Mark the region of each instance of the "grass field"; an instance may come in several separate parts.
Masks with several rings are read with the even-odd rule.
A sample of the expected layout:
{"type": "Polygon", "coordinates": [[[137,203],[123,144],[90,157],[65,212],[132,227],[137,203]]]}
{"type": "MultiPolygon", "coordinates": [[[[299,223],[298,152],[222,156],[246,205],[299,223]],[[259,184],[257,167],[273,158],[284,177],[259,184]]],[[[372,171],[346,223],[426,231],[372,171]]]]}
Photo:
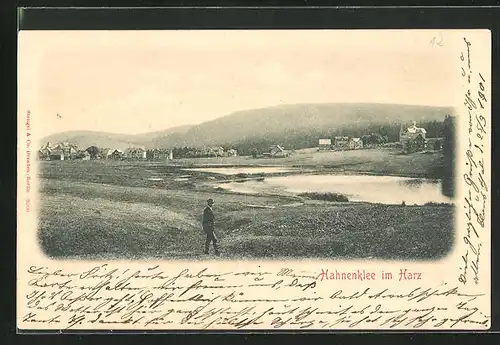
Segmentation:
{"type": "Polygon", "coordinates": [[[443,162],[443,157],[442,153],[429,154],[418,153],[407,155],[401,154],[399,149],[381,149],[370,149],[339,151],[321,151],[319,152],[315,149],[306,149],[298,151],[286,158],[263,158],[241,157],[188,159],[175,160],[176,164],[184,166],[190,166],[207,164],[234,165],[246,165],[251,166],[258,165],[307,167],[356,172],[369,172],[379,174],[404,176],[435,177],[440,175],[443,162]]]}
{"type": "MultiPolygon", "coordinates": [[[[217,191],[208,187],[212,180],[225,178],[214,174],[189,172],[193,177],[187,182],[181,178],[186,172],[180,168],[200,164],[257,165],[272,165],[272,159],[255,160],[242,157],[169,162],[168,163],[75,161],[41,163],[41,205],[38,234],[41,246],[46,254],[55,258],[115,259],[130,258],[207,259],[203,253],[204,237],[201,228],[201,216],[207,197],[215,198],[216,231],[222,251],[221,259],[304,258],[363,258],[432,260],[446,255],[453,245],[453,205],[409,206],[317,201],[301,197],[246,195],[217,191]],[[162,180],[148,180],[152,176],[161,176],[162,180]]],[[[344,158],[336,153],[319,153],[311,152],[279,160],[281,166],[316,166],[322,169],[336,169],[326,165],[343,165],[344,169],[384,174],[405,175],[409,167],[420,162],[420,174],[426,177],[426,172],[435,169],[440,158],[434,155],[395,156],[394,161],[386,162],[390,151],[374,152],[370,155],[366,150],[347,154],[344,158]],[[324,164],[318,164],[321,156],[324,164]]]]}

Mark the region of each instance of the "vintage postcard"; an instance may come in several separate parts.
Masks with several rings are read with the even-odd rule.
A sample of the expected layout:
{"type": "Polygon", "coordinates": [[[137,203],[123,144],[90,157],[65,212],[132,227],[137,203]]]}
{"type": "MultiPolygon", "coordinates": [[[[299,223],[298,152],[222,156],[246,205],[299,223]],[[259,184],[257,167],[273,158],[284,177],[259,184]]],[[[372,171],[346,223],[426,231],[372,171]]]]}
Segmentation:
{"type": "Polygon", "coordinates": [[[491,36],[488,30],[246,30],[75,31],[20,31],[18,57],[18,229],[17,324],[19,331],[143,330],[488,330],[491,325],[490,306],[491,36]]]}

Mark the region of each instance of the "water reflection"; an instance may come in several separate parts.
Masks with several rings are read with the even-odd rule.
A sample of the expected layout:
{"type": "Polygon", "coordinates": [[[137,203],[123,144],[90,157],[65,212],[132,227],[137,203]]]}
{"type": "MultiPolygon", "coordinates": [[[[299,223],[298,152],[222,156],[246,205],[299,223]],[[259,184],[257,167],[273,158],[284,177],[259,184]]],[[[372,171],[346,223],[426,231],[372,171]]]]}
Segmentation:
{"type": "Polygon", "coordinates": [[[236,192],[248,194],[297,194],[306,192],[339,193],[348,197],[350,201],[356,201],[389,204],[400,204],[404,201],[408,205],[420,205],[431,202],[438,203],[451,203],[452,199],[442,194],[441,181],[437,180],[387,176],[349,175],[296,175],[292,176],[269,177],[262,181],[246,181],[242,183],[227,183],[219,185],[219,187],[236,192]]]}
{"type": "Polygon", "coordinates": [[[225,175],[248,174],[263,174],[280,173],[291,172],[297,170],[292,168],[276,167],[229,167],[225,168],[217,167],[212,168],[195,168],[185,169],[183,170],[194,171],[206,172],[213,173],[217,173],[225,175]]]}

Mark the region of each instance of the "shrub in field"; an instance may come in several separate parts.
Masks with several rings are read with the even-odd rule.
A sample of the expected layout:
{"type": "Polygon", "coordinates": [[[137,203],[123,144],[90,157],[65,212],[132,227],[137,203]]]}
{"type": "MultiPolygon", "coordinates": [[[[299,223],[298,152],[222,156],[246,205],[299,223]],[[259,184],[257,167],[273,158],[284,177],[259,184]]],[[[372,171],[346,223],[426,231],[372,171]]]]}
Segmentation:
{"type": "Polygon", "coordinates": [[[428,202],[423,205],[428,206],[445,206],[449,205],[446,203],[432,202],[428,202]]]}
{"type": "Polygon", "coordinates": [[[307,193],[302,193],[298,195],[304,197],[314,200],[320,200],[334,202],[347,202],[349,201],[347,197],[345,195],[336,193],[323,193],[309,192],[305,192],[307,193]]]}

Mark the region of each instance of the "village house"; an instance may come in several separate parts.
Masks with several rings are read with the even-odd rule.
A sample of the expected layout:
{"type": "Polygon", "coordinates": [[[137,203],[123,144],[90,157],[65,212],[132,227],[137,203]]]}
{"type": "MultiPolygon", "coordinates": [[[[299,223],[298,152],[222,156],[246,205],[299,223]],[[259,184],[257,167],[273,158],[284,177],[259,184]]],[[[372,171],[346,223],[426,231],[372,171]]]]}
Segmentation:
{"type": "Polygon", "coordinates": [[[426,135],[427,133],[424,128],[420,128],[416,126],[416,122],[413,122],[413,125],[405,129],[401,126],[400,133],[400,142],[405,152],[417,152],[425,150],[427,145],[426,135]]]}
{"type": "Polygon", "coordinates": [[[363,147],[363,140],[360,138],[351,138],[349,142],[349,148],[352,149],[362,149],[363,147]]]}
{"type": "Polygon", "coordinates": [[[213,157],[223,157],[225,153],[225,151],[223,147],[212,147],[208,149],[208,156],[213,157]]]}
{"type": "Polygon", "coordinates": [[[51,150],[50,154],[49,155],[49,159],[52,160],[65,160],[65,155],[63,151],[61,150],[51,150]]]}
{"type": "Polygon", "coordinates": [[[73,159],[77,155],[78,151],[77,145],[64,142],[65,143],[59,143],[53,146],[51,142],[47,142],[46,144],[42,146],[38,153],[38,159],[43,160],[64,160],[73,159]]]}
{"type": "Polygon", "coordinates": [[[90,160],[91,158],[91,157],[90,153],[86,150],[80,150],[75,154],[73,159],[78,160],[90,160]]]}
{"type": "Polygon", "coordinates": [[[129,160],[145,160],[147,157],[147,153],[145,149],[136,147],[132,147],[125,150],[125,158],[129,160]]]}
{"type": "Polygon", "coordinates": [[[59,143],[51,149],[57,151],[62,151],[66,159],[71,159],[78,153],[78,149],[77,145],[68,143],[66,142],[62,142],[64,143],[59,143]]]}
{"type": "Polygon", "coordinates": [[[156,152],[160,149],[148,149],[146,152],[146,156],[147,160],[155,160],[157,159],[157,155],[156,152]]]}
{"type": "Polygon", "coordinates": [[[99,159],[103,159],[104,160],[109,159],[109,156],[113,153],[111,152],[115,151],[109,148],[104,148],[100,149],[98,156],[99,159]]]}
{"type": "Polygon", "coordinates": [[[108,159],[115,160],[122,160],[124,157],[124,152],[119,149],[115,149],[111,151],[110,152],[107,157],[108,159]]]}
{"type": "Polygon", "coordinates": [[[82,160],[90,160],[91,158],[91,157],[90,153],[85,150],[84,150],[81,155],[80,158],[82,160]]]}
{"type": "Polygon", "coordinates": [[[335,148],[340,149],[347,149],[349,146],[349,137],[345,136],[336,136],[334,139],[334,144],[335,148]]]}
{"type": "Polygon", "coordinates": [[[173,153],[171,150],[154,148],[156,149],[150,149],[146,151],[146,156],[148,160],[169,160],[173,159],[173,153]]]}
{"type": "Polygon", "coordinates": [[[331,148],[332,143],[331,139],[319,139],[319,143],[318,148],[320,150],[330,150],[331,148]]]}
{"type": "Polygon", "coordinates": [[[426,148],[426,149],[430,150],[434,150],[437,151],[442,150],[444,138],[426,138],[427,143],[426,148]]]}
{"type": "Polygon", "coordinates": [[[230,157],[234,157],[238,155],[238,153],[236,149],[230,149],[225,152],[226,157],[227,156],[230,157]]]}
{"type": "Polygon", "coordinates": [[[407,144],[407,148],[409,152],[420,152],[425,150],[427,146],[427,142],[425,138],[420,134],[417,136],[408,143],[412,143],[408,146],[407,144]]]}
{"type": "Polygon", "coordinates": [[[38,152],[38,159],[41,160],[50,160],[50,155],[51,151],[50,148],[46,147],[42,147],[38,152]]]}
{"type": "Polygon", "coordinates": [[[270,147],[269,154],[272,157],[278,157],[276,158],[283,157],[287,157],[288,155],[288,154],[281,145],[274,145],[270,147]]]}

